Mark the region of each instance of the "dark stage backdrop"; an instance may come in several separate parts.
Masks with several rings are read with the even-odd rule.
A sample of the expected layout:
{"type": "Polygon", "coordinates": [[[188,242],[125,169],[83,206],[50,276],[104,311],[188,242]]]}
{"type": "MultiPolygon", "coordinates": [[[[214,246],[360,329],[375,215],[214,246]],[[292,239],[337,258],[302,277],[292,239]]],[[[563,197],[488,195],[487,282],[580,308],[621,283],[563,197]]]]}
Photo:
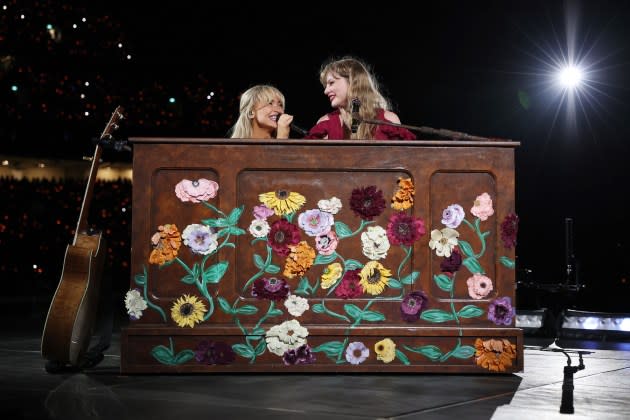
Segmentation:
{"type": "MultiPolygon", "coordinates": [[[[355,55],[370,63],[403,123],[460,131],[482,136],[509,138],[522,143],[516,152],[516,206],[521,220],[517,261],[520,273],[533,283],[564,282],[565,258],[564,221],[568,216],[574,220],[574,246],[581,277],[588,289],[581,308],[600,310],[626,310],[619,297],[628,292],[628,228],[624,200],[627,183],[628,129],[624,121],[628,113],[630,11],[626,1],[487,1],[479,2],[449,1],[412,7],[406,2],[388,2],[375,8],[351,3],[299,5],[289,2],[178,2],[147,7],[144,3],[117,0],[97,4],[47,1],[7,2],[0,14],[0,154],[79,159],[91,153],[93,144],[116,105],[124,105],[129,115],[125,128],[128,135],[224,137],[238,113],[238,94],[253,84],[272,83],[287,95],[287,112],[295,115],[297,125],[309,127],[330,108],[317,77],[321,62],[332,56],[355,55]],[[571,115],[566,98],[552,82],[554,67],[571,55],[584,59],[589,87],[582,90],[571,115]]],[[[111,161],[130,161],[130,154],[111,154],[111,161]]],[[[23,202],[24,210],[35,202],[23,202]]]]}

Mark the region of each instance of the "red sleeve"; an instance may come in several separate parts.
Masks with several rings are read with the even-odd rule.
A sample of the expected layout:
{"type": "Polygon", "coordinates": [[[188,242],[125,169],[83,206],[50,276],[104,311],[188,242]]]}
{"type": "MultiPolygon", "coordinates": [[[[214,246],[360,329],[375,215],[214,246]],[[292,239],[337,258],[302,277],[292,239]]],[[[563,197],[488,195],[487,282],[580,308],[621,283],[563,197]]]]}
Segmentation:
{"type": "Polygon", "coordinates": [[[304,138],[307,139],[323,139],[328,134],[327,123],[329,121],[321,121],[313,127],[312,127],[304,138]]]}

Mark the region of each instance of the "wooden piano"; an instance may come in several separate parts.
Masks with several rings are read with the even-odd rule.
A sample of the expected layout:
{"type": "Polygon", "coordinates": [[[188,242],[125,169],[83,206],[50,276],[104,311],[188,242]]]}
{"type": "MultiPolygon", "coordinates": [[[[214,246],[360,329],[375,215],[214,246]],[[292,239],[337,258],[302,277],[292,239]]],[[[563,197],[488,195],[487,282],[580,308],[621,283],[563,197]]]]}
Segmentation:
{"type": "Polygon", "coordinates": [[[126,303],[131,320],[122,330],[121,373],[328,372],[387,372],[508,373],[523,371],[523,333],[515,325],[515,248],[514,151],[519,142],[433,140],[419,141],[255,140],[147,137],[130,139],[134,146],[133,173],[132,274],[126,303]]]}

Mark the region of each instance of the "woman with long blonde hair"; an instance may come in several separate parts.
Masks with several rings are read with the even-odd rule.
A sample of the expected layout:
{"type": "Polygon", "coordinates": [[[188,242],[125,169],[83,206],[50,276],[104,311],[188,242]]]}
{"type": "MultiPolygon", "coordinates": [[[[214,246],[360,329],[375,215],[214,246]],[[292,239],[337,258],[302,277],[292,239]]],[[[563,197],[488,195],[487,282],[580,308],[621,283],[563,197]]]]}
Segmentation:
{"type": "Polygon", "coordinates": [[[345,57],[340,59],[330,61],[322,65],[320,72],[320,81],[324,88],[324,94],[329,98],[333,111],[320,118],[315,126],[310,129],[306,137],[312,139],[376,139],[380,140],[397,139],[416,139],[415,135],[405,128],[382,124],[374,124],[360,121],[366,120],[381,121],[400,124],[400,119],[391,109],[389,101],[380,93],[377,81],[365,63],[355,57],[345,57]]]}

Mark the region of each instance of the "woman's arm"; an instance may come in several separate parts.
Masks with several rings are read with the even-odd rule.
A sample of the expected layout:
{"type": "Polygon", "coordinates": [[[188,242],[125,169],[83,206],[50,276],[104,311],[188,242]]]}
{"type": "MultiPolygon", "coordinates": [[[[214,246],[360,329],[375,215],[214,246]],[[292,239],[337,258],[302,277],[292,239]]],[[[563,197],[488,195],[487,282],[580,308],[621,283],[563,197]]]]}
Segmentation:
{"type": "Polygon", "coordinates": [[[399,118],[396,113],[389,111],[385,111],[384,114],[384,118],[389,121],[397,124],[401,124],[401,122],[399,118]]]}

